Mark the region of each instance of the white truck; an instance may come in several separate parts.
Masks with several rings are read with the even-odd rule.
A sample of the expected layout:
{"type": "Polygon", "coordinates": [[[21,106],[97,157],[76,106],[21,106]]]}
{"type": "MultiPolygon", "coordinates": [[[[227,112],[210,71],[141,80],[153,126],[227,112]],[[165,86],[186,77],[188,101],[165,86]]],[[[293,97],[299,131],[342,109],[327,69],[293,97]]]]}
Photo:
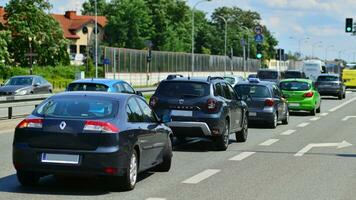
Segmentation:
{"type": "Polygon", "coordinates": [[[325,64],[323,61],[319,60],[305,60],[304,62],[303,60],[303,65],[302,69],[306,76],[308,78],[314,82],[317,80],[318,76],[324,72],[325,68],[325,64]]]}

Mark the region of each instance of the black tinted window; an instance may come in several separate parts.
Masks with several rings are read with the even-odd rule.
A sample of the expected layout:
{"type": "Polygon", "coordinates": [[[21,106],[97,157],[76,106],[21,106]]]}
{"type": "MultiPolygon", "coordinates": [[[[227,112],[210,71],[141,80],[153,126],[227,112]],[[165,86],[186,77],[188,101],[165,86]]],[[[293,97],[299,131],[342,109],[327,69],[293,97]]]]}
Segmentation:
{"type": "Polygon", "coordinates": [[[224,97],[227,99],[232,99],[230,91],[228,85],[224,84],[222,84],[222,86],[224,93],[224,97]]]}
{"type": "Polygon", "coordinates": [[[235,90],[229,85],[228,86],[229,92],[232,100],[237,100],[237,98],[235,90]]]}
{"type": "Polygon", "coordinates": [[[311,86],[309,83],[303,82],[293,81],[289,81],[291,82],[284,82],[280,83],[280,87],[282,90],[293,91],[303,91],[308,90],[312,87],[311,86]]]}
{"type": "Polygon", "coordinates": [[[131,98],[128,102],[127,107],[126,105],[126,110],[129,122],[144,122],[144,116],[138,104],[134,98],[131,98]]]}
{"type": "Polygon", "coordinates": [[[215,96],[219,96],[223,97],[224,96],[222,91],[222,87],[220,83],[217,83],[215,86],[215,92],[214,90],[215,96]]]}
{"type": "Polygon", "coordinates": [[[68,85],[67,91],[106,91],[108,90],[108,86],[102,84],[90,83],[72,83],[68,85]]]}
{"type": "Polygon", "coordinates": [[[319,76],[317,80],[318,81],[339,81],[339,77],[335,76],[319,76]]]}
{"type": "Polygon", "coordinates": [[[192,82],[183,82],[174,81],[170,82],[164,82],[161,84],[156,92],[160,95],[168,97],[181,98],[186,97],[184,98],[189,98],[208,96],[210,93],[210,89],[209,84],[192,82]]]}
{"type": "Polygon", "coordinates": [[[157,120],[154,113],[144,100],[137,98],[136,98],[143,112],[144,116],[144,121],[149,123],[153,122],[157,122],[157,120]]]}
{"type": "Polygon", "coordinates": [[[278,72],[274,71],[259,71],[257,77],[260,79],[277,79],[278,77],[278,72]]]}
{"type": "Polygon", "coordinates": [[[235,87],[235,89],[239,95],[244,96],[249,96],[253,98],[270,98],[271,96],[271,95],[267,87],[266,86],[248,85],[239,85],[235,87]]]}

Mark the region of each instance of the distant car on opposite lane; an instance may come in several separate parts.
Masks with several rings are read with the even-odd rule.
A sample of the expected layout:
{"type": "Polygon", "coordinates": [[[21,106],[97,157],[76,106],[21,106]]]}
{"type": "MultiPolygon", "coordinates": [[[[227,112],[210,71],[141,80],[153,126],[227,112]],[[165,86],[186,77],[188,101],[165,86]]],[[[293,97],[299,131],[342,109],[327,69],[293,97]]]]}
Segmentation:
{"type": "Polygon", "coordinates": [[[338,97],[339,100],[346,98],[346,88],[343,82],[339,76],[335,74],[323,74],[318,77],[316,83],[315,81],[315,86],[322,97],[323,96],[334,96],[338,97]]]}
{"type": "Polygon", "coordinates": [[[76,80],[69,84],[66,91],[91,91],[102,92],[119,93],[136,94],[140,96],[143,96],[141,92],[136,91],[126,82],[122,80],[106,79],[79,79],[81,80],[76,80]]]}
{"type": "Polygon", "coordinates": [[[24,120],[16,127],[13,143],[13,163],[17,173],[17,177],[20,183],[25,186],[37,184],[41,177],[52,174],[57,175],[101,176],[114,180],[115,187],[123,187],[123,189],[131,190],[135,187],[138,173],[153,167],[160,171],[169,171],[171,166],[172,148],[171,141],[172,133],[171,129],[161,123],[145,101],[136,95],[126,94],[118,94],[102,92],[66,92],[50,97],[41,104],[24,120]]]}
{"type": "Polygon", "coordinates": [[[37,94],[52,93],[53,89],[51,84],[46,80],[43,77],[34,75],[29,75],[27,76],[15,76],[6,81],[3,86],[0,87],[0,96],[17,95],[24,95],[37,94]]]}
{"type": "Polygon", "coordinates": [[[254,78],[244,82],[237,84],[234,88],[240,96],[244,99],[248,106],[249,115],[248,117],[249,121],[262,122],[267,123],[267,126],[271,128],[276,128],[279,121],[280,121],[284,124],[289,124],[289,111],[287,102],[284,98],[280,90],[276,84],[271,82],[260,81],[259,79],[254,78]]]}
{"type": "Polygon", "coordinates": [[[288,102],[289,110],[298,111],[309,111],[311,115],[316,115],[316,113],[320,113],[321,111],[321,98],[319,93],[314,86],[312,80],[308,79],[285,79],[280,82],[280,87],[284,96],[288,99],[288,102]]]}

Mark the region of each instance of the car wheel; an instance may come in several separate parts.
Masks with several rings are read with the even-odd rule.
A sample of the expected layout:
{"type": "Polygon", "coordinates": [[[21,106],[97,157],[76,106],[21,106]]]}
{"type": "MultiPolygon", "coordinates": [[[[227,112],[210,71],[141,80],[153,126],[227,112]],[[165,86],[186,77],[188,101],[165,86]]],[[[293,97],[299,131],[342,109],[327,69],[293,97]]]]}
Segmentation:
{"type": "Polygon", "coordinates": [[[136,150],[133,150],[131,155],[130,158],[127,169],[122,181],[122,189],[127,190],[133,190],[136,184],[138,173],[138,158],[136,150]]]}
{"type": "Polygon", "coordinates": [[[245,142],[247,141],[248,131],[248,121],[246,113],[243,120],[242,129],[242,130],[237,132],[236,134],[235,132],[236,141],[239,142],[245,142]]]}
{"type": "Polygon", "coordinates": [[[273,119],[272,120],[269,124],[269,127],[274,129],[275,128],[277,127],[278,123],[278,117],[277,113],[274,113],[273,115],[273,119]]]}
{"type": "Polygon", "coordinates": [[[343,99],[343,94],[341,93],[338,95],[338,99],[341,100],[343,99]]]}
{"type": "Polygon", "coordinates": [[[225,123],[225,127],[222,134],[220,136],[214,137],[214,142],[217,150],[221,151],[225,151],[228,147],[229,143],[229,123],[227,120],[225,123]]]}
{"type": "Polygon", "coordinates": [[[314,108],[314,109],[310,111],[310,114],[313,116],[317,115],[316,114],[316,108],[314,108]]]}
{"type": "Polygon", "coordinates": [[[33,172],[21,171],[17,171],[17,178],[21,185],[26,186],[33,186],[37,185],[40,179],[40,176],[37,174],[33,172]]]}
{"type": "Polygon", "coordinates": [[[287,125],[289,124],[289,118],[290,116],[289,111],[288,109],[284,120],[282,120],[282,124],[287,125]]]}
{"type": "Polygon", "coordinates": [[[321,113],[321,105],[317,108],[319,109],[316,109],[316,113],[321,113]]]}
{"type": "Polygon", "coordinates": [[[346,93],[343,94],[343,99],[347,98],[346,97],[346,93]]]}
{"type": "Polygon", "coordinates": [[[163,172],[167,172],[169,171],[171,167],[172,157],[172,143],[170,137],[168,137],[168,140],[165,149],[163,151],[163,159],[162,163],[157,166],[156,169],[158,171],[163,172]]]}

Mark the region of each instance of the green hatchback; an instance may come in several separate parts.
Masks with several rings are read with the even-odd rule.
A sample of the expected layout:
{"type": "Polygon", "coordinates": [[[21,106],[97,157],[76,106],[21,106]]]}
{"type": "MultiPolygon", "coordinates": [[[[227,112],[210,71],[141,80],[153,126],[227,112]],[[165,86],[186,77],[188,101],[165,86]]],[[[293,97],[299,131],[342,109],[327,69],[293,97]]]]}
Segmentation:
{"type": "Polygon", "coordinates": [[[312,81],[307,79],[285,79],[287,80],[282,80],[280,83],[280,88],[285,98],[287,97],[289,110],[293,111],[308,111],[312,114],[310,115],[315,115],[316,113],[320,113],[321,109],[321,99],[320,95],[316,89],[315,88],[312,81]]]}

